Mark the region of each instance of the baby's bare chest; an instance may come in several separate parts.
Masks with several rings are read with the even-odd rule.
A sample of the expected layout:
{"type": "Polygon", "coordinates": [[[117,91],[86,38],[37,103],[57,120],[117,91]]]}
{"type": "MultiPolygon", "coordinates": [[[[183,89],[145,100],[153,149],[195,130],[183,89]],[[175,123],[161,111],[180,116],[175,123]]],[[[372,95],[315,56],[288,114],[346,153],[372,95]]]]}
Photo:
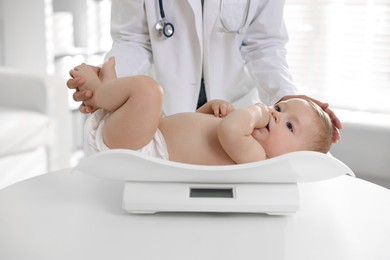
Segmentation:
{"type": "Polygon", "coordinates": [[[183,113],[164,118],[161,122],[159,127],[164,137],[167,144],[170,160],[189,163],[202,164],[230,164],[232,162],[220,145],[217,134],[217,129],[221,119],[217,118],[212,115],[208,115],[195,113],[183,113]]]}

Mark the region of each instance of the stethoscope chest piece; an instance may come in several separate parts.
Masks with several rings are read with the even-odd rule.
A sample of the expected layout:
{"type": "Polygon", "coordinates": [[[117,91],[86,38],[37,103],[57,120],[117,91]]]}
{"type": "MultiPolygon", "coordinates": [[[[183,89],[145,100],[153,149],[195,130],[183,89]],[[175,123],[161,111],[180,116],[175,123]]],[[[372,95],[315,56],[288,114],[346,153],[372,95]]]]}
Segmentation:
{"type": "Polygon", "coordinates": [[[165,17],[165,14],[163,6],[163,0],[159,0],[159,7],[160,15],[161,19],[157,22],[155,28],[157,32],[158,37],[163,38],[164,36],[167,38],[169,38],[173,36],[174,32],[174,28],[173,24],[168,22],[165,17]]]}
{"type": "Polygon", "coordinates": [[[164,18],[157,22],[155,27],[158,35],[160,38],[164,36],[168,38],[172,37],[172,36],[174,33],[174,27],[171,23],[167,22],[164,18]]]}

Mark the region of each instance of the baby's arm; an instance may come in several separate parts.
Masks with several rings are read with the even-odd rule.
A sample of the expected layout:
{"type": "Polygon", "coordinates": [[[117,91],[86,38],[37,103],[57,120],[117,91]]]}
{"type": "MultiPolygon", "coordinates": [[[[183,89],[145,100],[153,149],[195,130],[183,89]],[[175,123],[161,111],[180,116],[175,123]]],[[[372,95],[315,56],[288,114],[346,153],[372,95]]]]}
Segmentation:
{"type": "Polygon", "coordinates": [[[196,112],[198,112],[208,114],[212,114],[216,116],[217,117],[224,117],[226,116],[233,111],[234,111],[234,106],[230,103],[226,101],[217,99],[213,100],[211,100],[196,110],[196,112]]]}
{"type": "Polygon", "coordinates": [[[259,104],[253,105],[243,109],[239,109],[234,111],[221,121],[218,130],[218,137],[221,144],[227,154],[238,164],[258,161],[266,159],[266,154],[264,149],[260,143],[252,136],[253,132],[268,125],[270,118],[270,113],[267,107],[263,104],[259,104]]]}

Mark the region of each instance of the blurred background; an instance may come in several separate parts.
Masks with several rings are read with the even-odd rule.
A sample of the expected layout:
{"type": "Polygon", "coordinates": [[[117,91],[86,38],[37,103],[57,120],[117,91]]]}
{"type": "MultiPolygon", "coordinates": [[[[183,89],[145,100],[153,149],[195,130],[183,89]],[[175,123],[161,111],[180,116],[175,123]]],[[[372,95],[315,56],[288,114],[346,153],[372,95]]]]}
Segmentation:
{"type": "MultiPolygon", "coordinates": [[[[73,101],[72,93],[65,88],[69,70],[82,62],[97,65],[101,64],[105,54],[112,45],[109,30],[111,0],[0,0],[0,147],[0,188],[15,181],[14,176],[29,173],[23,177],[74,166],[82,156],[84,116],[78,112],[78,104],[73,101]],[[39,119],[22,114],[27,109],[50,118],[47,122],[43,117],[39,119]],[[32,92],[23,99],[22,93],[29,93],[22,87],[31,84],[41,91],[32,92]],[[12,98],[23,101],[21,107],[16,107],[12,98]],[[11,130],[18,126],[21,131],[11,130]],[[31,127],[35,122],[41,126],[31,127]],[[15,108],[11,114],[9,107],[15,108]],[[15,137],[25,135],[24,139],[15,137]],[[22,121],[25,125],[20,127],[22,121]]],[[[342,139],[332,150],[333,155],[351,167],[359,177],[390,188],[390,74],[390,0],[286,0],[285,18],[290,37],[288,47],[288,61],[295,81],[302,93],[330,103],[344,124],[342,139]]]]}

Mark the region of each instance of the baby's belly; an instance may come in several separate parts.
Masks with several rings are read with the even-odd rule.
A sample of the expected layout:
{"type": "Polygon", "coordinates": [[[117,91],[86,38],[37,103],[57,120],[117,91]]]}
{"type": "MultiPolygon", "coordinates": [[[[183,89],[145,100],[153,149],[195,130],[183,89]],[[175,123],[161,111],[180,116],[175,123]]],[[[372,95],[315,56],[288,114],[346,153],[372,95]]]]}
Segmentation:
{"type": "Polygon", "coordinates": [[[180,113],[182,114],[173,115],[162,119],[159,128],[164,136],[168,149],[170,160],[185,163],[211,165],[218,165],[235,164],[225,152],[219,142],[217,135],[217,127],[221,120],[221,119],[213,116],[199,113],[180,113]]]}

